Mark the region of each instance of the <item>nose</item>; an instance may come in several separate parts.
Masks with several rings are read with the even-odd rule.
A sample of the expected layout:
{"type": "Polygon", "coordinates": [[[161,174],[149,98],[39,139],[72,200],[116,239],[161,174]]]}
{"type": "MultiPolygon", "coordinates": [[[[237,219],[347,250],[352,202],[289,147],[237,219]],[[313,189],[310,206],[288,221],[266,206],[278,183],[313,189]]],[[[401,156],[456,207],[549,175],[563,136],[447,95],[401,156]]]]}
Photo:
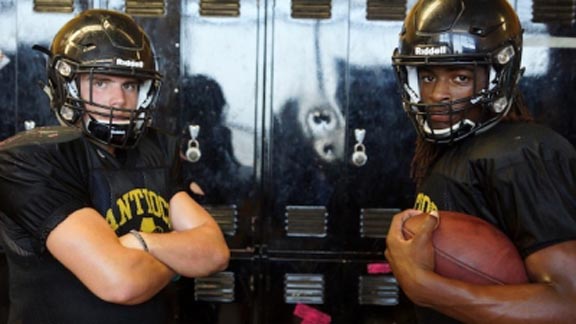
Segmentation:
{"type": "Polygon", "coordinates": [[[126,104],[126,94],[124,90],[121,85],[114,85],[114,86],[110,88],[110,92],[109,103],[110,106],[116,108],[124,108],[126,104]]]}
{"type": "Polygon", "coordinates": [[[432,91],[430,97],[431,98],[433,102],[443,102],[450,101],[451,99],[449,80],[445,78],[438,78],[434,84],[432,88],[432,91]]]}

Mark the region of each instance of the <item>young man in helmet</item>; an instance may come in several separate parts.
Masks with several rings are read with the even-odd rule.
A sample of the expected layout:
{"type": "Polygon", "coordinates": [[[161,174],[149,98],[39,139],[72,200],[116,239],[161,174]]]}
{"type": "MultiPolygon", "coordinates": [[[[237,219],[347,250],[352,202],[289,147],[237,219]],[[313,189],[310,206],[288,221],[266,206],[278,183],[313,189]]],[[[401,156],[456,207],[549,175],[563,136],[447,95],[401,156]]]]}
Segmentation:
{"type": "Polygon", "coordinates": [[[44,50],[49,56],[47,67],[48,83],[45,89],[50,98],[52,108],[63,126],[39,128],[16,135],[0,144],[0,232],[9,262],[11,298],[10,323],[166,323],[170,314],[163,289],[177,276],[197,277],[223,270],[228,264],[229,252],[219,227],[209,214],[189,196],[178,180],[179,144],[175,138],[149,127],[151,112],[161,81],[148,37],[131,17],[117,12],[104,10],[88,10],[73,18],[57,33],[49,50],[44,50]]]}
{"type": "Polygon", "coordinates": [[[415,207],[395,215],[388,234],[386,256],[401,288],[417,306],[418,319],[423,323],[481,322],[492,323],[576,323],[576,277],[573,273],[576,262],[576,153],[573,146],[555,132],[531,122],[517,86],[521,73],[522,30],[517,15],[506,0],[419,0],[407,15],[393,62],[402,91],[403,106],[419,134],[412,169],[418,192],[415,207]],[[451,210],[481,217],[500,228],[516,246],[523,258],[531,282],[519,285],[477,285],[442,277],[434,272],[434,256],[431,239],[437,220],[431,215],[412,239],[404,239],[401,228],[406,219],[424,212],[430,213],[439,210],[451,210]]]}

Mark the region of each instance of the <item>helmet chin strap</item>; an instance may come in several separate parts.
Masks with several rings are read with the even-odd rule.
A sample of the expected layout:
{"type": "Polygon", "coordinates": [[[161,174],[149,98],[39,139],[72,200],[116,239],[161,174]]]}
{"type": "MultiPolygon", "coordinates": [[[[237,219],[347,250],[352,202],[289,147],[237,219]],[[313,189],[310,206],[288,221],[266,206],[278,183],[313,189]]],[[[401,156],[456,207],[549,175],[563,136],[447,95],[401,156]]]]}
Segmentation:
{"type": "Polygon", "coordinates": [[[130,123],[120,124],[116,124],[104,123],[98,120],[89,114],[88,115],[88,120],[85,121],[85,129],[88,134],[92,137],[107,144],[111,144],[122,145],[126,144],[127,137],[130,133],[130,123]]]}
{"type": "Polygon", "coordinates": [[[432,129],[429,125],[427,120],[424,120],[422,128],[424,132],[428,135],[432,137],[439,138],[446,138],[450,137],[454,134],[461,130],[467,131],[472,129],[476,126],[475,122],[469,119],[463,119],[449,127],[440,129],[432,129]]]}

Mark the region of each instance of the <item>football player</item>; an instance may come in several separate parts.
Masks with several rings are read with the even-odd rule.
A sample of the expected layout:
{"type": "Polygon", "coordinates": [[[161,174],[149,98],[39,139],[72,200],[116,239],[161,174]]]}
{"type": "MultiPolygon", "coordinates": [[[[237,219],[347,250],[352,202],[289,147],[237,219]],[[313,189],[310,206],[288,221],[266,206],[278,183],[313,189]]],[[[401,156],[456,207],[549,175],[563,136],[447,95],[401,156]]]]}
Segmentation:
{"type": "Polygon", "coordinates": [[[417,196],[414,208],[402,212],[394,217],[387,238],[386,257],[401,288],[417,306],[417,317],[421,323],[571,323],[576,322],[576,277],[572,272],[576,264],[576,152],[569,142],[554,131],[532,122],[519,91],[518,84],[521,76],[522,28],[516,13],[506,0],[422,0],[417,2],[406,17],[397,47],[392,58],[402,95],[403,107],[419,134],[411,172],[417,184],[417,196]],[[501,229],[517,247],[523,259],[531,282],[519,285],[476,285],[440,276],[434,272],[434,256],[431,237],[437,222],[434,216],[429,216],[426,223],[412,239],[403,239],[402,222],[415,214],[448,210],[474,215],[484,219],[501,229]]]}
{"type": "Polygon", "coordinates": [[[203,276],[225,269],[229,259],[229,251],[218,225],[208,213],[188,195],[179,181],[179,145],[177,139],[149,126],[162,78],[158,71],[152,46],[147,35],[132,18],[119,12],[95,9],[84,11],[64,25],[55,36],[49,49],[42,49],[48,56],[47,66],[48,82],[44,89],[61,126],[42,127],[18,134],[0,144],[0,229],[10,269],[10,323],[165,323],[169,315],[164,288],[175,278],[203,276]]]}

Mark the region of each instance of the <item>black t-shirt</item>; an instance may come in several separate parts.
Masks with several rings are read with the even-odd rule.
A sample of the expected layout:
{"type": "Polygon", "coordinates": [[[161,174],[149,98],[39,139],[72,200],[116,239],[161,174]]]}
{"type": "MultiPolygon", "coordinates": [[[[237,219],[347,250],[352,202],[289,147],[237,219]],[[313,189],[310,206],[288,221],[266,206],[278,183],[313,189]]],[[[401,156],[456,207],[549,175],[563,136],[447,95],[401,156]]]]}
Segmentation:
{"type": "MultiPolygon", "coordinates": [[[[566,140],[548,128],[530,123],[506,123],[502,122],[483,134],[475,136],[448,147],[432,168],[423,182],[416,199],[415,208],[425,211],[438,210],[458,211],[479,217],[497,226],[510,238],[524,258],[532,253],[553,244],[576,239],[576,156],[575,148],[566,140]]],[[[457,322],[427,308],[418,308],[417,312],[420,323],[455,323],[457,322]]]]}
{"type": "Polygon", "coordinates": [[[136,149],[118,151],[114,157],[89,141],[76,129],[65,127],[45,127],[18,134],[2,143],[0,147],[0,229],[10,267],[11,323],[163,323],[167,316],[164,297],[160,294],[145,303],[133,306],[124,306],[103,301],[91,293],[74,275],[55,259],[46,249],[46,239],[49,233],[72,212],[84,207],[94,208],[100,212],[119,237],[132,229],[148,232],[166,232],[171,230],[168,209],[169,200],[178,191],[182,190],[179,181],[179,162],[176,139],[150,128],[136,149]]]}

